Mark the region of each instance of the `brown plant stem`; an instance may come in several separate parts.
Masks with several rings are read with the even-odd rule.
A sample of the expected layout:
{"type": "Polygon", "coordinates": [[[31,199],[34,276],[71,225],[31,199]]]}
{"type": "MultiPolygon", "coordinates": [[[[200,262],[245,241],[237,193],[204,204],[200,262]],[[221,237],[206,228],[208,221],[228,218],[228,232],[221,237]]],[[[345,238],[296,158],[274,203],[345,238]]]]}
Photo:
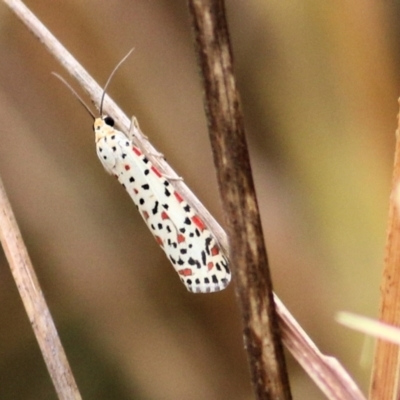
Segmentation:
{"type": "Polygon", "coordinates": [[[245,134],[243,117],[233,71],[233,62],[223,0],[188,0],[195,39],[195,43],[205,91],[205,107],[208,120],[209,132],[225,216],[225,220],[230,244],[230,255],[231,265],[235,278],[237,295],[242,313],[243,332],[253,386],[257,399],[291,399],[290,388],[273,296],[272,283],[252,175],[245,134]]]}
{"type": "MultiPolygon", "coordinates": [[[[396,199],[396,193],[398,190],[400,182],[400,119],[399,119],[397,132],[393,172],[392,189],[389,207],[387,239],[386,243],[383,273],[381,284],[381,299],[379,320],[394,326],[400,327],[400,212],[399,203],[396,199]]],[[[370,390],[370,400],[390,400],[399,398],[399,367],[400,362],[399,353],[400,349],[398,345],[379,339],[376,343],[370,390]]]]}
{"type": "Polygon", "coordinates": [[[2,181],[0,179],[0,239],[10,267],[13,276],[39,345],[52,380],[59,398],[65,400],[77,400],[81,399],[79,392],[70,368],[63,348],[37,278],[19,229],[10,204],[7,197],[2,181]]]}

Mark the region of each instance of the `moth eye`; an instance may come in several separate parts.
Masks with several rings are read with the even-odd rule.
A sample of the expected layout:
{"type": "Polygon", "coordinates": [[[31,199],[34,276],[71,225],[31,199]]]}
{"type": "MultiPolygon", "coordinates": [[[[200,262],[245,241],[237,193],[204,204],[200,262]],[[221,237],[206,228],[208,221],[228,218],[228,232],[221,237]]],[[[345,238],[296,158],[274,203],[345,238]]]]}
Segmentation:
{"type": "Polygon", "coordinates": [[[109,116],[107,116],[103,118],[103,121],[108,125],[112,127],[114,126],[114,119],[111,117],[109,116]]]}

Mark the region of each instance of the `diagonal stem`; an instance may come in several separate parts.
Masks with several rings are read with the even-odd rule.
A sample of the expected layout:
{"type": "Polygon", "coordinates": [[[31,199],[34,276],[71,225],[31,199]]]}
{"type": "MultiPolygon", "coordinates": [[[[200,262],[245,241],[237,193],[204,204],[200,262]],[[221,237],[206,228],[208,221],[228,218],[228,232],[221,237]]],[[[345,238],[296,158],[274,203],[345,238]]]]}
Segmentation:
{"type": "Polygon", "coordinates": [[[0,179],[0,239],[12,273],[39,345],[52,380],[59,398],[63,400],[80,400],[81,398],[52,318],[48,307],[45,300],[15,218],[4,188],[2,181],[0,179]]]}

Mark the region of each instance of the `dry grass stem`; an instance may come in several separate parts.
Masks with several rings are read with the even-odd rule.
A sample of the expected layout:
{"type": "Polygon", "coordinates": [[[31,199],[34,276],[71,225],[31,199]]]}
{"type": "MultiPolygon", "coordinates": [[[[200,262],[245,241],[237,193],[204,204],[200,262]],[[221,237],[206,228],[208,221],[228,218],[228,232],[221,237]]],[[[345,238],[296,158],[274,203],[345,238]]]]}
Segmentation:
{"type": "MultiPolygon", "coordinates": [[[[400,326],[400,217],[398,205],[398,188],[400,181],[400,140],[399,136],[400,128],[400,118],[397,133],[394,165],[393,170],[392,193],[390,197],[387,239],[385,251],[384,266],[381,287],[381,299],[379,320],[393,326],[400,326]]],[[[376,345],[370,390],[370,396],[371,400],[387,400],[397,398],[399,389],[398,387],[399,353],[399,347],[395,344],[382,340],[378,340],[376,345]]]]}
{"type": "Polygon", "coordinates": [[[0,179],[0,238],[13,276],[39,345],[52,380],[59,398],[65,400],[81,399],[79,392],[70,368],[63,348],[47,305],[28,254],[10,204],[7,197],[3,184],[0,179]]]}
{"type": "Polygon", "coordinates": [[[220,0],[188,0],[191,17],[197,54],[205,90],[204,102],[208,121],[209,131],[228,233],[231,251],[230,255],[231,265],[235,278],[237,296],[242,314],[243,336],[254,389],[257,399],[291,399],[291,393],[279,327],[278,319],[273,298],[273,289],[256,196],[245,135],[243,116],[233,70],[233,64],[229,34],[226,20],[224,2],[220,0]]]}
{"type": "Polygon", "coordinates": [[[280,319],[280,323],[282,338],[284,344],[311,378],[326,396],[328,399],[343,400],[361,400],[366,398],[361,391],[344,368],[336,358],[324,355],[320,351],[289,312],[275,294],[275,302],[280,319]]]}
{"type": "Polygon", "coordinates": [[[347,312],[341,312],[336,316],[336,320],[340,323],[350,328],[364,333],[368,335],[388,341],[395,344],[400,345],[400,328],[395,327],[379,321],[369,318],[355,314],[347,312]]]}

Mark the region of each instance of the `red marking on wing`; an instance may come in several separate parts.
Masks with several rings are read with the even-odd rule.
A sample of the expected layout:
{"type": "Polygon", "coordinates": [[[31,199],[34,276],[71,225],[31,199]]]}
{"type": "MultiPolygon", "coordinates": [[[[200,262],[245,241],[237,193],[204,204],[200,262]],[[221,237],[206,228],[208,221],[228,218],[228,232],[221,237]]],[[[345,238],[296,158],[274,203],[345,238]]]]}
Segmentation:
{"type": "Polygon", "coordinates": [[[192,222],[201,230],[199,231],[203,231],[206,227],[202,220],[197,215],[193,215],[195,216],[191,217],[192,222]]]}
{"type": "Polygon", "coordinates": [[[188,268],[184,269],[178,271],[179,274],[184,276],[188,276],[192,275],[192,270],[188,268]]]}
{"type": "Polygon", "coordinates": [[[126,171],[130,170],[130,166],[127,164],[125,165],[124,166],[124,167],[126,171]]]}
{"type": "Polygon", "coordinates": [[[133,190],[135,194],[138,194],[138,191],[135,187],[133,190]]]}
{"type": "Polygon", "coordinates": [[[148,220],[149,216],[148,212],[147,211],[143,211],[143,218],[144,216],[145,220],[148,220]]]}
{"type": "Polygon", "coordinates": [[[163,247],[163,241],[160,237],[155,235],[155,237],[154,235],[155,239],[160,246],[163,247]]]}
{"type": "Polygon", "coordinates": [[[211,255],[214,256],[218,255],[220,252],[220,250],[218,246],[214,246],[211,250],[211,255]]]}
{"type": "Polygon", "coordinates": [[[174,194],[179,203],[182,203],[180,202],[184,201],[183,197],[176,191],[175,190],[174,194]]]}
{"type": "Polygon", "coordinates": [[[214,263],[213,262],[209,262],[207,265],[209,272],[213,267],[214,269],[214,263]]]}
{"type": "Polygon", "coordinates": [[[178,234],[177,238],[177,242],[180,243],[184,242],[185,241],[185,237],[181,234],[178,234]]]}
{"type": "Polygon", "coordinates": [[[117,179],[118,179],[118,175],[116,174],[112,175],[117,179]]]}
{"type": "Polygon", "coordinates": [[[158,177],[162,177],[162,175],[158,169],[154,166],[152,166],[151,169],[158,177]]]}
{"type": "Polygon", "coordinates": [[[169,216],[168,215],[164,210],[161,214],[161,216],[162,220],[169,219],[169,216]]]}
{"type": "Polygon", "coordinates": [[[140,149],[135,146],[133,146],[132,149],[137,156],[140,156],[142,154],[140,150],[140,149]]]}

